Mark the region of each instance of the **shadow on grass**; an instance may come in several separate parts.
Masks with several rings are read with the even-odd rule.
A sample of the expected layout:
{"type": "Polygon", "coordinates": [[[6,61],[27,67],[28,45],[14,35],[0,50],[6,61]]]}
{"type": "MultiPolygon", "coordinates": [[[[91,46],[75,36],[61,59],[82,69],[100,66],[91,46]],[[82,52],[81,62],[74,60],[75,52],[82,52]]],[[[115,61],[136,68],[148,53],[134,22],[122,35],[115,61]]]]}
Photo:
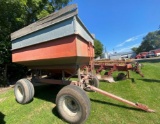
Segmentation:
{"type": "MultiPolygon", "coordinates": [[[[54,104],[55,104],[56,96],[60,90],[63,86],[59,85],[47,85],[45,86],[39,86],[35,87],[35,93],[34,97],[39,99],[44,100],[48,102],[50,102],[54,104]]],[[[61,119],[55,106],[52,110],[52,113],[60,119],[61,119]]]]}
{"type": "Polygon", "coordinates": [[[114,78],[115,82],[120,81],[125,81],[126,80],[131,82],[132,83],[136,83],[134,78],[130,78],[122,79],[121,80],[116,78],[115,79],[114,78]]]}
{"type": "Polygon", "coordinates": [[[144,78],[146,79],[138,79],[136,80],[140,80],[151,83],[160,83],[160,80],[154,79],[148,79],[144,78]]]}
{"type": "Polygon", "coordinates": [[[43,86],[39,86],[35,87],[35,93],[34,97],[40,99],[53,103],[55,103],[56,96],[60,90],[63,86],[57,85],[47,85],[43,86]]]}
{"type": "Polygon", "coordinates": [[[117,107],[125,108],[126,109],[138,111],[144,112],[146,112],[142,110],[137,108],[129,107],[125,106],[112,103],[104,101],[97,100],[93,99],[89,99],[93,102],[99,103],[104,104],[105,104],[117,107]]]}
{"type": "Polygon", "coordinates": [[[0,124],[6,124],[6,122],[4,120],[5,115],[1,112],[0,113],[0,124]]]}
{"type": "Polygon", "coordinates": [[[56,107],[55,106],[52,110],[52,113],[58,118],[62,120],[63,120],[60,116],[58,112],[56,107]]]}
{"type": "Polygon", "coordinates": [[[138,60],[136,61],[141,62],[146,63],[144,62],[151,63],[155,63],[160,62],[160,58],[156,58],[156,57],[153,59],[144,59],[138,60]]]}

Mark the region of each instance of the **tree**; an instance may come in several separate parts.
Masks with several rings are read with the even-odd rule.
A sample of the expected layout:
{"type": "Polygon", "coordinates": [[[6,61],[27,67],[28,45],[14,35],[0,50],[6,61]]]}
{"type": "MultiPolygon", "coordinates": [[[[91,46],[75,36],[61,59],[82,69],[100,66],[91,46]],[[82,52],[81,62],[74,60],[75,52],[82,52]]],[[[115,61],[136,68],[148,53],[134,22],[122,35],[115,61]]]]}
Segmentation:
{"type": "MultiPolygon", "coordinates": [[[[7,67],[10,63],[11,65],[11,47],[10,34],[15,31],[34,22],[43,17],[67,5],[71,0],[0,0],[0,43],[0,83],[2,78],[6,80],[7,71],[7,67]]],[[[23,68],[18,68],[21,69],[23,68]]]]}
{"type": "Polygon", "coordinates": [[[15,4],[14,2],[6,0],[5,2],[5,0],[1,0],[0,3],[0,18],[1,16],[0,21],[0,81],[3,85],[4,84],[7,82],[7,69],[8,65],[11,61],[11,53],[10,48],[11,50],[10,33],[15,30],[17,29],[14,29],[18,27],[18,25],[15,25],[16,19],[15,21],[16,16],[19,16],[19,12],[20,12],[18,4],[15,4]],[[15,12],[15,14],[12,13],[15,12]],[[14,25],[16,26],[13,26],[14,25]]]}
{"type": "Polygon", "coordinates": [[[99,40],[95,39],[94,41],[95,51],[95,58],[96,58],[102,55],[103,49],[103,45],[99,40]]]}
{"type": "Polygon", "coordinates": [[[23,12],[21,17],[20,20],[21,21],[25,24],[23,25],[28,25],[49,14],[55,11],[60,9],[68,4],[71,0],[20,0],[21,2],[20,1],[20,5],[22,8],[22,12],[23,12]]]}
{"type": "Polygon", "coordinates": [[[142,52],[146,52],[154,49],[160,48],[160,30],[152,32],[150,32],[144,37],[142,43],[141,44],[137,49],[133,48],[132,49],[132,50],[136,50],[136,53],[142,52]]]}
{"type": "Polygon", "coordinates": [[[133,52],[137,53],[137,49],[139,49],[137,47],[133,47],[132,50],[133,52]]]}

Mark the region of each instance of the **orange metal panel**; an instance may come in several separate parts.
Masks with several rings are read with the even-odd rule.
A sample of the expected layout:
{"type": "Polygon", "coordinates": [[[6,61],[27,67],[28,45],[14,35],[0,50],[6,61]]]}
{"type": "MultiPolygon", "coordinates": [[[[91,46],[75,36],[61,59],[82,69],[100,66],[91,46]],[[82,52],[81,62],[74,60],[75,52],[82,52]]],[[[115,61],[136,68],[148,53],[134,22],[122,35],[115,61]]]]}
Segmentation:
{"type": "Polygon", "coordinates": [[[62,68],[65,69],[70,69],[71,65],[74,65],[73,69],[74,69],[78,66],[75,65],[84,65],[89,64],[90,61],[93,56],[94,52],[94,48],[93,47],[90,43],[86,41],[78,35],[74,34],[76,35],[73,35],[50,41],[44,43],[38,44],[24,48],[12,51],[12,61],[20,64],[25,65],[31,68],[39,68],[43,69],[47,68],[54,69],[60,69],[55,67],[60,65],[66,66],[62,68]]]}
{"type": "Polygon", "coordinates": [[[76,37],[74,36],[69,36],[69,37],[58,39],[51,41],[39,44],[37,44],[33,46],[31,46],[24,48],[18,50],[12,51],[12,60],[13,62],[28,61],[38,60],[47,59],[59,58],[63,57],[67,57],[76,56],[76,37]]]}
{"type": "Polygon", "coordinates": [[[85,41],[82,37],[78,36],[77,37],[77,41],[76,39],[77,43],[76,41],[77,45],[76,43],[77,47],[77,54],[78,56],[89,57],[94,57],[94,49],[92,45],[88,42],[85,41]]]}

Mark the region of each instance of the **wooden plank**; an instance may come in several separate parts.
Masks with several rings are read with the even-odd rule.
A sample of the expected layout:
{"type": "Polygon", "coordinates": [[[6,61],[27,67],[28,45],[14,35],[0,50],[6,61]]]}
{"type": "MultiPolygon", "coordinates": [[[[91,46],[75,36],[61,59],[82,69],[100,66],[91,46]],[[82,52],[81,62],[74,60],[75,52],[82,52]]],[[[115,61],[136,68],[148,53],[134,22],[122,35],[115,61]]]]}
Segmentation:
{"type": "Polygon", "coordinates": [[[75,12],[69,13],[67,14],[59,17],[53,20],[48,21],[47,23],[43,23],[43,24],[37,26],[35,29],[36,30],[43,29],[41,28],[48,27],[49,26],[57,23],[65,20],[74,16],[75,15],[77,15],[77,11],[73,11],[75,12]]]}
{"type": "Polygon", "coordinates": [[[61,16],[63,16],[63,14],[65,14],[74,10],[78,7],[77,6],[76,4],[72,4],[74,5],[67,6],[58,11],[51,14],[46,17],[43,18],[37,21],[37,25],[40,25],[44,23],[48,22],[61,16]]]}
{"type": "Polygon", "coordinates": [[[23,28],[11,34],[11,40],[14,40],[18,38],[31,33],[44,28],[59,22],[67,19],[78,14],[77,7],[77,5],[76,4],[72,4],[74,5],[67,6],[60,10],[49,15],[48,16],[41,19],[34,23],[30,24],[30,25],[23,28]]]}

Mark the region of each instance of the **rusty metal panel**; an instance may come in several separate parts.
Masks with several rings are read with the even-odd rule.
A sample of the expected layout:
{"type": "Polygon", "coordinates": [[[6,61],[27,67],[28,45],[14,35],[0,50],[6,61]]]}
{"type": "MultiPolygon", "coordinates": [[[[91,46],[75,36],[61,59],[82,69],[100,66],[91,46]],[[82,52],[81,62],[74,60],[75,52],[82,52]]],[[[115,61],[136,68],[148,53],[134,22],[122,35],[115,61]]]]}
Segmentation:
{"type": "MultiPolygon", "coordinates": [[[[39,44],[34,45],[32,46],[26,47],[22,49],[13,50],[12,53],[12,61],[14,62],[29,61],[44,60],[49,61],[50,59],[54,59],[68,57],[76,56],[77,55],[76,50],[76,36],[73,35],[68,37],[62,38],[60,38],[52,41],[39,44]]],[[[63,63],[66,63],[66,61],[63,61],[63,63]]],[[[33,61],[32,65],[34,63],[33,61]]],[[[53,63],[54,62],[50,63],[53,64],[53,63]]]]}
{"type": "Polygon", "coordinates": [[[89,51],[90,53],[89,48],[89,43],[84,41],[83,38],[82,39],[79,35],[76,40],[77,54],[77,56],[82,56],[89,57],[89,51]]]}
{"type": "Polygon", "coordinates": [[[94,48],[90,49],[90,47],[88,50],[88,42],[86,42],[83,38],[78,35],[75,34],[70,36],[53,40],[53,41],[46,42],[39,44],[34,45],[26,47],[22,49],[13,50],[12,53],[12,62],[15,62],[20,64],[25,65],[29,67],[35,67],[46,68],[47,66],[50,67],[54,67],[57,65],[67,65],[65,66],[72,65],[76,65],[81,64],[79,65],[84,65],[89,63],[90,59],[93,55],[90,54],[90,51],[94,48]]]}

